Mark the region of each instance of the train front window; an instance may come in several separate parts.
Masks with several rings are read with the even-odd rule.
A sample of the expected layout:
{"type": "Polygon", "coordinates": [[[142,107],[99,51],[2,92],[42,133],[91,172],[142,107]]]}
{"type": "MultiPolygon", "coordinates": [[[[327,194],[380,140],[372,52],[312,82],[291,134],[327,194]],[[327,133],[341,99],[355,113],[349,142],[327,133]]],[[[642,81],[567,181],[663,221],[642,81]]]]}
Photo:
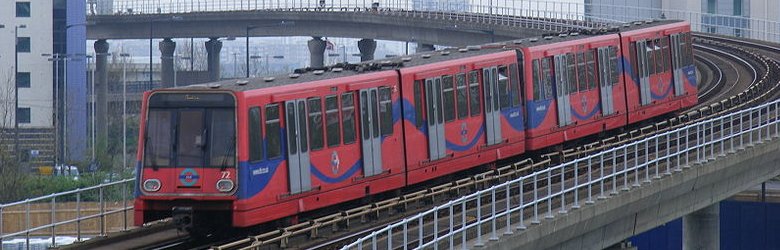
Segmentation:
{"type": "Polygon", "coordinates": [[[146,128],[144,148],[144,166],[153,168],[162,167],[235,167],[235,149],[236,139],[234,102],[232,96],[228,95],[200,94],[159,94],[150,96],[146,128]]]}

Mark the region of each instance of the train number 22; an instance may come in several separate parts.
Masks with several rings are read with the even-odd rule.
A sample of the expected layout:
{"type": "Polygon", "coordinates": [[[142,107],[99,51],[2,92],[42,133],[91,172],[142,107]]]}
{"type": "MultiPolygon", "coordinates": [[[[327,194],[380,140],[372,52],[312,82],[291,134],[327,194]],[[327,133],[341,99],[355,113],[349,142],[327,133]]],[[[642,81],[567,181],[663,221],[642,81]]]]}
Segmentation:
{"type": "Polygon", "coordinates": [[[221,171],[221,179],[229,179],[230,177],[230,172],[228,171],[221,171]]]}

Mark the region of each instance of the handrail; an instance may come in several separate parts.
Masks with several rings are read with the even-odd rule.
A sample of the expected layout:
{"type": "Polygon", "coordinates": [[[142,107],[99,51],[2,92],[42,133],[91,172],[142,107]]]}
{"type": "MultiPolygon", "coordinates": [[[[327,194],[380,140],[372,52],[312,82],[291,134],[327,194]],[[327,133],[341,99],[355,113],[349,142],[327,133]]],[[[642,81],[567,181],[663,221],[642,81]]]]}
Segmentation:
{"type": "Polygon", "coordinates": [[[475,240],[477,246],[484,244],[482,228],[487,222],[491,224],[490,239],[497,240],[496,221],[504,218],[507,232],[511,233],[509,225],[515,225],[517,229],[522,230],[532,225],[540,223],[540,213],[549,218],[555,217],[556,212],[565,213],[569,210],[579,208],[582,203],[589,204],[634,187],[673,175],[697,164],[703,163],[743,149],[747,146],[780,137],[780,100],[741,110],[726,115],[708,119],[590,155],[582,158],[532,173],[453,200],[422,213],[404,219],[356,240],[341,249],[360,249],[364,246],[375,246],[383,242],[387,244],[387,248],[415,246],[421,248],[435,246],[447,239],[450,250],[455,247],[454,239],[458,236],[464,245],[469,240],[475,240]],[[439,231],[438,214],[449,215],[448,232],[439,231]],[[403,245],[396,245],[392,239],[397,234],[403,235],[403,245]],[[468,230],[476,230],[475,239],[469,239],[468,230]],[[433,224],[433,231],[425,229],[426,223],[433,224]],[[579,171],[587,171],[587,177],[580,176],[579,171]],[[497,199],[495,195],[506,195],[504,200],[497,199]],[[452,221],[458,215],[462,215],[460,221],[452,221]],[[519,218],[519,222],[510,222],[513,217],[519,218]],[[466,220],[466,214],[472,216],[473,220],[466,220]],[[531,209],[530,214],[526,214],[527,209],[531,209]],[[574,173],[571,177],[565,173],[574,173]],[[468,212],[473,207],[476,211],[468,212]],[[492,208],[485,212],[486,207],[492,208]]]}

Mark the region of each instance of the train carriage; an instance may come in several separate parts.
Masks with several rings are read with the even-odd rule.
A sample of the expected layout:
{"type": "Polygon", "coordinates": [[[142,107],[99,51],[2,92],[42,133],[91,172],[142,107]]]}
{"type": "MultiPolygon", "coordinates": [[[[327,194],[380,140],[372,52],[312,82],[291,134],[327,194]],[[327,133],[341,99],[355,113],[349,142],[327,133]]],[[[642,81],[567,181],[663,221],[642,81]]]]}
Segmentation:
{"type": "Polygon", "coordinates": [[[523,153],[525,136],[519,82],[517,53],[513,50],[494,49],[485,51],[459,52],[430,52],[431,59],[420,58],[400,70],[405,102],[409,107],[404,109],[409,121],[404,128],[407,154],[408,182],[412,184],[523,153]],[[470,55],[470,57],[456,58],[470,55]]]}
{"type": "Polygon", "coordinates": [[[690,27],[687,22],[674,22],[651,26],[640,21],[631,25],[643,28],[636,28],[620,33],[622,46],[625,49],[622,54],[626,83],[626,92],[628,96],[628,120],[630,124],[695,105],[698,101],[696,78],[692,55],[690,27]]]}

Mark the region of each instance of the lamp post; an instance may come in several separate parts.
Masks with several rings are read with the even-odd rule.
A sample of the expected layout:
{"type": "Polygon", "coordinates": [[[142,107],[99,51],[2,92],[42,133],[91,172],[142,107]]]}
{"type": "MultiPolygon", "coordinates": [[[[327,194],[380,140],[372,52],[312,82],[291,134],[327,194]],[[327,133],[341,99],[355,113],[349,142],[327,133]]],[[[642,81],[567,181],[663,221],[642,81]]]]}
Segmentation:
{"type": "Polygon", "coordinates": [[[54,110],[53,114],[54,118],[55,138],[55,146],[54,165],[57,166],[59,162],[60,150],[61,147],[60,142],[61,142],[60,138],[61,134],[60,130],[59,111],[60,106],[59,103],[60,99],[59,98],[59,67],[60,61],[64,60],[64,54],[57,53],[53,54],[44,53],[40,56],[47,57],[47,61],[53,62],[55,68],[54,85],[54,110]]]}
{"type": "Polygon", "coordinates": [[[293,21],[280,21],[279,23],[269,24],[271,25],[259,26],[246,26],[246,30],[245,28],[246,34],[246,45],[245,49],[246,61],[246,78],[249,78],[250,74],[249,73],[249,62],[250,58],[249,53],[249,31],[257,28],[266,27],[282,26],[287,25],[293,25],[296,23],[293,21]]]}
{"type": "Polygon", "coordinates": [[[122,169],[126,169],[127,159],[127,137],[126,114],[126,96],[127,92],[126,75],[126,66],[127,58],[131,56],[127,53],[121,53],[119,57],[122,57],[123,71],[123,101],[122,105],[123,133],[123,158],[122,169]]]}
{"type": "Polygon", "coordinates": [[[26,28],[26,25],[16,25],[14,30],[15,40],[14,80],[14,91],[15,95],[14,100],[14,141],[16,158],[18,163],[20,162],[19,141],[19,133],[18,128],[19,124],[18,109],[19,102],[18,99],[19,95],[18,94],[18,81],[17,77],[18,73],[18,55],[19,51],[18,30],[21,28],[26,28]]]}

